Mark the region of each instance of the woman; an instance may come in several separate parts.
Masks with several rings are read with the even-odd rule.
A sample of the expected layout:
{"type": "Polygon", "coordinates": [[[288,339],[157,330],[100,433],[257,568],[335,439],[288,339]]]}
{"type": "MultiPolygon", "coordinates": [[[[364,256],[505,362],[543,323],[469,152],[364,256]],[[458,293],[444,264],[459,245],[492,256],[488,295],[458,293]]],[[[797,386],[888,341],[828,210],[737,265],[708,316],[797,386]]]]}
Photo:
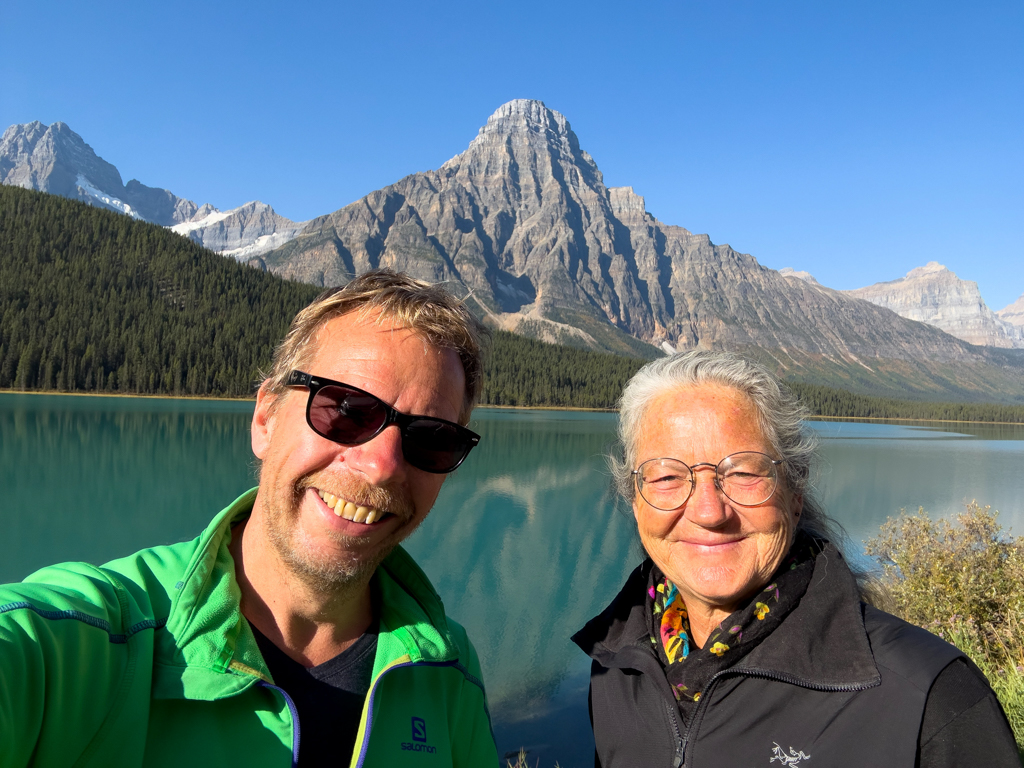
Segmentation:
{"type": "Polygon", "coordinates": [[[803,426],[804,409],[770,374],[755,364],[728,353],[694,352],[661,359],[646,365],[626,386],[620,404],[620,435],[625,461],[612,461],[620,494],[631,503],[647,559],[633,572],[615,600],[572,639],[592,658],[591,711],[598,765],[605,766],[794,766],[889,766],[1020,765],[1007,720],[984,677],[958,650],[931,634],[863,603],[858,580],[837,545],[837,526],[822,513],[807,482],[816,448],[812,433],[803,426]]]}

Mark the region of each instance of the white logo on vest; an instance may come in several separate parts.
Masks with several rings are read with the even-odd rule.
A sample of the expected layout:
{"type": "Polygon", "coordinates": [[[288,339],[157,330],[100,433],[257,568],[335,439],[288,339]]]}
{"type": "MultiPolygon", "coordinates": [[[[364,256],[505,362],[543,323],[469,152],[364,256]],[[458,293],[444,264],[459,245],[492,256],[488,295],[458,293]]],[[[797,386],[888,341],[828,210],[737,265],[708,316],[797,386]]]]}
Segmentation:
{"type": "Polygon", "coordinates": [[[801,751],[797,752],[790,746],[788,756],[783,749],[777,742],[773,742],[774,745],[773,756],[769,762],[773,763],[777,761],[787,768],[798,766],[802,760],[809,760],[810,756],[801,751]]]}

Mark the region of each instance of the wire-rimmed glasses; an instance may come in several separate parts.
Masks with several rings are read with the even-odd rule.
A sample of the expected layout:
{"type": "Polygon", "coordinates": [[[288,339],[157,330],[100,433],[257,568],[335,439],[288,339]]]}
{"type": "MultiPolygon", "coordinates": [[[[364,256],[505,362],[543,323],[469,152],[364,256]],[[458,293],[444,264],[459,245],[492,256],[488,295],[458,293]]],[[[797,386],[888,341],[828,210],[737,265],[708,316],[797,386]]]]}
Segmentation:
{"type": "Polygon", "coordinates": [[[694,469],[704,466],[715,469],[714,483],[720,492],[731,501],[741,506],[756,506],[769,500],[778,488],[778,466],[784,463],[762,453],[748,451],[735,453],[722,459],[717,465],[703,462],[690,466],[673,458],[656,458],[645,461],[633,472],[638,492],[649,505],[659,510],[668,511],[677,509],[686,503],[693,491],[696,479],[694,469]]]}

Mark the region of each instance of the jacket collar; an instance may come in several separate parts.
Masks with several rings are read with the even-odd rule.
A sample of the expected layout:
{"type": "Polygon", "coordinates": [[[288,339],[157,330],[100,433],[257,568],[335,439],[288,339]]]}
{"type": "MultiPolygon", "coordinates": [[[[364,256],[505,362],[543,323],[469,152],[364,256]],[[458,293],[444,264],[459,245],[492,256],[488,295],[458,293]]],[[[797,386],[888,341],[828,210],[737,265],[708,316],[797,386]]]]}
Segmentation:
{"type": "MultiPolygon", "coordinates": [[[[240,611],[240,590],[235,575],[234,562],[229,549],[233,527],[250,515],[258,489],[250,489],[218,514],[198,539],[181,579],[173,587],[172,603],[164,632],[159,633],[154,664],[154,696],[161,698],[180,698],[212,700],[236,694],[260,680],[272,680],[248,623],[240,611]]],[[[425,574],[399,545],[395,547],[378,568],[377,575],[381,591],[381,624],[375,669],[397,661],[451,661],[459,654],[447,624],[443,604],[425,574]]]]}
{"type": "MultiPolygon", "coordinates": [[[[793,683],[809,687],[855,689],[871,687],[881,682],[864,627],[863,610],[854,578],[839,551],[830,543],[816,558],[810,585],[800,602],[775,631],[741,659],[728,672],[784,678],[793,683]]],[[[643,656],[652,658],[644,613],[644,592],[652,563],[649,559],[631,573],[623,588],[605,611],[590,621],[571,639],[587,654],[607,668],[650,668],[643,656]]]]}

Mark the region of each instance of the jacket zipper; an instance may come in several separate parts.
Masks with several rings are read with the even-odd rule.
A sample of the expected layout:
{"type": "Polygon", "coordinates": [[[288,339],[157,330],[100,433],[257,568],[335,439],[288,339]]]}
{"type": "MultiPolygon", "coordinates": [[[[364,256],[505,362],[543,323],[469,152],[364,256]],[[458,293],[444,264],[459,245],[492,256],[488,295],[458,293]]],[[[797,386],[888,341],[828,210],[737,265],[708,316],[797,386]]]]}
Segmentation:
{"type": "Polygon", "coordinates": [[[401,668],[413,666],[455,666],[458,661],[438,662],[410,661],[396,664],[387,667],[381,671],[373,682],[367,697],[366,709],[367,713],[366,722],[362,737],[362,742],[359,746],[359,755],[355,768],[362,768],[368,747],[372,727],[373,709],[373,701],[379,685],[384,676],[393,671],[401,668]]]}
{"type": "Polygon", "coordinates": [[[293,736],[292,757],[292,768],[297,768],[299,759],[300,739],[300,723],[297,708],[290,696],[280,687],[267,682],[263,680],[259,680],[257,685],[276,691],[283,697],[290,711],[293,724],[292,732],[293,736]]]}
{"type": "Polygon", "coordinates": [[[691,734],[698,728],[702,720],[713,690],[719,679],[728,676],[743,676],[775,680],[813,690],[829,692],[852,692],[872,687],[867,683],[840,684],[834,685],[813,683],[780,673],[769,671],[743,669],[739,670],[723,670],[713,675],[701,696],[701,700],[683,739],[682,748],[682,763],[680,768],[687,768],[685,761],[685,754],[691,734]]]}

